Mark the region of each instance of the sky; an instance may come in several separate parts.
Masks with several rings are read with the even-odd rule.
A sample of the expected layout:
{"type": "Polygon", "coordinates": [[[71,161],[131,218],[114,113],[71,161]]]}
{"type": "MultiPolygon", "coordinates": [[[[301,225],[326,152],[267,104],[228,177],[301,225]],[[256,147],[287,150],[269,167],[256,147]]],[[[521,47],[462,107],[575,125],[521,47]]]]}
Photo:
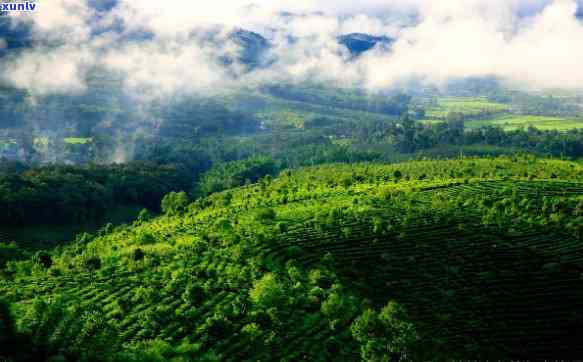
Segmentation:
{"type": "Polygon", "coordinates": [[[387,89],[410,79],[437,85],[455,77],[495,76],[516,86],[531,88],[557,88],[580,89],[583,84],[583,46],[583,23],[574,16],[580,7],[576,0],[385,0],[268,0],[251,2],[247,0],[39,0],[36,13],[11,14],[12,22],[30,24],[38,46],[19,54],[5,57],[0,72],[0,79],[17,87],[30,90],[34,94],[70,93],[83,92],[86,88],[85,75],[94,67],[105,69],[121,76],[128,94],[166,96],[178,93],[197,93],[272,82],[318,80],[340,86],[354,86],[376,91],[387,89]],[[239,63],[226,68],[216,60],[226,54],[236,54],[242,50],[228,38],[228,33],[238,27],[263,34],[273,46],[267,55],[270,65],[250,72],[239,63]],[[377,48],[355,59],[337,41],[338,35],[359,32],[396,38],[392,50],[377,48]],[[213,34],[215,42],[208,42],[208,34],[213,34]]]}

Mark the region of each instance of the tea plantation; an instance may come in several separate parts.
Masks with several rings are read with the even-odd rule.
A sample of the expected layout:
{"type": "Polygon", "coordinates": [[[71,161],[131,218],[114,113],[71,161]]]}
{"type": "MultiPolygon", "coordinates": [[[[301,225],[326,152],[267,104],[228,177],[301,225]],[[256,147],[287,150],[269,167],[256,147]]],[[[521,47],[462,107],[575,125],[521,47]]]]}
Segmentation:
{"type": "Polygon", "coordinates": [[[0,346],[0,360],[112,360],[127,361],[188,360],[263,361],[379,361],[473,359],[571,359],[583,354],[583,167],[579,163],[526,157],[418,161],[396,164],[334,164],[283,172],[276,178],[265,177],[259,183],[218,193],[189,203],[183,194],[169,194],[163,202],[164,216],[153,218],[144,213],[130,225],[106,227],[94,235],[80,234],[74,243],[35,254],[30,260],[8,262],[0,280],[0,346]]]}

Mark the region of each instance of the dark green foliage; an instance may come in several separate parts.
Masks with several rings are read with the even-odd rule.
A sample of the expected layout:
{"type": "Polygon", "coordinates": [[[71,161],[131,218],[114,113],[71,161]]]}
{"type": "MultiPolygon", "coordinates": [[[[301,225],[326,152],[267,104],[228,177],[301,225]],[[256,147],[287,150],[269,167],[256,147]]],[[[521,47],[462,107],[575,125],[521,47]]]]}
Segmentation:
{"type": "Polygon", "coordinates": [[[132,259],[135,261],[140,261],[144,260],[145,256],[145,254],[143,250],[139,248],[138,248],[136,249],[135,249],[132,255],[132,259]]]}
{"type": "MultiPolygon", "coordinates": [[[[14,343],[15,333],[15,328],[14,323],[10,309],[9,304],[2,300],[0,300],[0,346],[9,346],[14,343]]],[[[0,358],[7,358],[6,357],[0,349],[0,358]]]]}
{"type": "Polygon", "coordinates": [[[152,215],[147,209],[142,209],[139,214],[136,220],[138,222],[145,222],[151,219],[152,215]]]}
{"type": "Polygon", "coordinates": [[[289,227],[287,223],[283,222],[279,222],[277,225],[277,227],[280,233],[284,233],[288,231],[289,227]]]}
{"type": "Polygon", "coordinates": [[[202,196],[243,185],[248,182],[253,184],[263,177],[268,175],[272,175],[276,173],[278,169],[273,159],[269,157],[262,156],[250,158],[242,161],[236,161],[217,165],[203,176],[198,186],[197,193],[202,196]]]}
{"type": "Polygon", "coordinates": [[[160,166],[134,163],[125,165],[103,166],[52,166],[31,169],[26,172],[0,174],[0,202],[3,206],[0,210],[0,224],[16,226],[42,224],[74,224],[102,220],[112,208],[124,205],[141,205],[154,211],[159,210],[163,196],[174,190],[190,189],[194,178],[178,166],[160,166]]]}
{"type": "Polygon", "coordinates": [[[156,238],[155,237],[152,233],[148,232],[143,232],[145,233],[140,233],[137,238],[137,242],[141,245],[147,245],[152,244],[156,242],[156,238]]]}
{"type": "Polygon", "coordinates": [[[266,223],[274,221],[276,217],[276,213],[273,209],[269,208],[262,208],[256,211],[254,216],[257,221],[262,223],[266,223]]]}
{"type": "Polygon", "coordinates": [[[329,106],[389,114],[392,115],[400,115],[407,111],[411,98],[410,96],[403,94],[396,94],[390,97],[367,97],[363,94],[353,93],[347,90],[337,89],[311,83],[300,86],[293,86],[286,84],[271,85],[266,88],[270,93],[278,97],[298,101],[320,104],[329,106]]]}
{"type": "Polygon", "coordinates": [[[369,309],[364,311],[363,314],[356,319],[351,326],[352,335],[361,344],[361,356],[364,361],[398,361],[408,359],[413,359],[413,353],[421,351],[415,351],[414,347],[419,338],[414,326],[409,320],[403,307],[392,300],[379,312],[369,309]]]}
{"type": "Polygon", "coordinates": [[[46,269],[48,269],[52,266],[53,262],[51,257],[49,253],[41,251],[38,251],[34,256],[34,262],[39,265],[46,269]]]}
{"type": "Polygon", "coordinates": [[[34,357],[33,344],[30,335],[19,333],[12,313],[10,309],[10,304],[0,298],[0,360],[5,361],[34,361],[34,357]]]}
{"type": "Polygon", "coordinates": [[[51,299],[35,298],[22,316],[19,322],[21,326],[20,344],[17,358],[25,361],[46,360],[53,358],[94,361],[100,360],[105,356],[112,356],[115,351],[115,347],[117,343],[117,331],[115,326],[111,325],[102,314],[89,310],[85,310],[80,306],[67,307],[67,300],[63,297],[57,296],[51,299]]]}
{"type": "Polygon", "coordinates": [[[231,332],[232,334],[232,324],[224,315],[220,314],[215,314],[215,315],[207,319],[202,327],[207,334],[210,343],[215,343],[228,337],[231,332]]]}
{"type": "Polygon", "coordinates": [[[200,306],[204,300],[206,296],[205,290],[198,284],[190,282],[186,287],[184,292],[182,295],[182,299],[187,303],[196,307],[200,306]]]}
{"type": "Polygon", "coordinates": [[[195,140],[206,136],[236,134],[251,132],[255,131],[258,127],[258,123],[256,119],[250,115],[231,111],[221,104],[212,99],[188,99],[181,96],[176,99],[168,102],[158,108],[157,115],[159,118],[170,120],[163,124],[159,132],[161,136],[173,139],[188,139],[195,140]]]}
{"type": "Polygon", "coordinates": [[[101,259],[97,256],[92,256],[85,259],[84,263],[84,267],[89,271],[95,271],[101,269],[102,263],[101,264],[101,259]]]}
{"type": "Polygon", "coordinates": [[[19,247],[18,243],[12,242],[10,243],[0,243],[0,271],[5,267],[7,262],[14,260],[19,260],[26,259],[29,255],[26,249],[19,247]]]}

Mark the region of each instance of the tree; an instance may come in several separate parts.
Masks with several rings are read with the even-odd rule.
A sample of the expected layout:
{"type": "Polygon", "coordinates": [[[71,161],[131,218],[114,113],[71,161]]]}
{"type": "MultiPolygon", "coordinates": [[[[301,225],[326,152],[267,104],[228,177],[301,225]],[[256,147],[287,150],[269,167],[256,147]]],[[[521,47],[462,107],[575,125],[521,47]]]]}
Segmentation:
{"type": "Polygon", "coordinates": [[[415,143],[416,129],[415,121],[411,118],[408,112],[405,112],[401,120],[401,123],[399,129],[400,133],[400,138],[397,144],[399,151],[405,153],[410,153],[415,151],[416,147],[415,143]]]}
{"type": "Polygon", "coordinates": [[[162,211],[166,214],[171,216],[179,214],[185,210],[188,205],[189,201],[188,197],[186,193],[182,191],[183,192],[171,192],[165,196],[162,200],[161,205],[162,211]]]}
{"type": "Polygon", "coordinates": [[[15,326],[10,309],[9,304],[0,299],[0,346],[5,346],[6,349],[0,349],[0,361],[5,359],[10,360],[10,354],[14,353],[15,344],[15,326]]]}
{"type": "Polygon", "coordinates": [[[367,361],[385,361],[400,360],[411,357],[412,347],[418,340],[418,336],[412,323],[409,322],[404,308],[399,304],[391,300],[379,313],[371,309],[366,310],[355,320],[351,326],[352,336],[361,344],[361,357],[367,361]]]}
{"type": "Polygon", "coordinates": [[[201,305],[204,300],[206,296],[204,289],[200,285],[191,282],[186,286],[185,291],[182,295],[183,300],[190,305],[197,307],[201,305]]]}
{"type": "Polygon", "coordinates": [[[23,335],[30,343],[29,352],[35,357],[27,360],[52,360],[66,355],[72,360],[82,360],[86,361],[107,360],[119,349],[118,338],[119,331],[108,320],[102,312],[86,309],[78,305],[71,306],[71,301],[62,296],[50,298],[36,297],[26,309],[19,321],[19,325],[23,330],[23,335]]]}
{"type": "Polygon", "coordinates": [[[358,310],[355,298],[343,295],[340,291],[333,291],[321,305],[321,312],[327,317],[330,322],[330,328],[334,330],[335,329],[354,316],[358,310]]]}
{"type": "Polygon", "coordinates": [[[261,330],[260,326],[256,323],[249,323],[244,326],[241,330],[242,334],[252,343],[257,341],[261,335],[261,330]]]}
{"type": "Polygon", "coordinates": [[[40,251],[35,254],[34,258],[34,262],[39,265],[45,268],[45,269],[49,269],[52,266],[53,262],[51,257],[49,253],[42,251],[40,251]]]}
{"type": "Polygon", "coordinates": [[[101,267],[101,260],[100,258],[96,256],[92,256],[92,257],[87,258],[84,263],[86,269],[90,271],[92,271],[99,270],[101,267]]]}
{"type": "Polygon", "coordinates": [[[135,261],[140,261],[144,259],[145,255],[144,251],[142,249],[138,248],[136,249],[135,249],[133,253],[132,258],[135,261]]]}
{"type": "Polygon", "coordinates": [[[276,211],[270,208],[260,208],[255,214],[255,219],[259,222],[264,223],[268,223],[272,221],[276,218],[276,211]]]}
{"type": "Polygon", "coordinates": [[[199,326],[199,331],[206,332],[207,336],[207,341],[212,343],[227,338],[231,333],[233,328],[232,324],[226,316],[221,313],[216,313],[212,316],[207,318],[204,323],[200,328],[199,326]]]}
{"type": "Polygon", "coordinates": [[[379,319],[384,326],[391,330],[391,338],[389,342],[389,347],[392,352],[407,352],[410,346],[417,341],[418,337],[413,324],[409,320],[405,308],[401,305],[394,301],[390,301],[381,311],[379,315],[379,319]]]}
{"type": "Polygon", "coordinates": [[[249,294],[251,299],[255,304],[265,308],[280,306],[280,302],[284,299],[284,292],[281,285],[273,274],[269,273],[264,275],[263,277],[255,282],[249,294]]]}
{"type": "Polygon", "coordinates": [[[139,214],[136,220],[137,220],[138,223],[142,223],[148,221],[152,216],[150,212],[146,209],[142,209],[139,213],[139,214]]]}

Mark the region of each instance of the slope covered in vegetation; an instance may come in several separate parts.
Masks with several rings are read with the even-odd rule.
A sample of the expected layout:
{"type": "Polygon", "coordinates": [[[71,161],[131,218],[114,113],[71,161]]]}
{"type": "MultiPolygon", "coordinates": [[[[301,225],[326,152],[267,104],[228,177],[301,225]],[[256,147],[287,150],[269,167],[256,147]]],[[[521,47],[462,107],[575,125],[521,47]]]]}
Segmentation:
{"type": "Polygon", "coordinates": [[[440,360],[448,358],[569,358],[582,354],[583,310],[580,302],[583,296],[583,166],[573,162],[527,158],[498,158],[411,162],[391,165],[367,164],[336,164],[282,172],[278,178],[265,177],[255,184],[216,193],[191,203],[180,193],[171,193],[161,202],[165,215],[150,220],[145,214],[132,224],[78,237],[76,243],[37,254],[31,260],[7,263],[0,281],[1,314],[0,343],[12,348],[1,353],[10,360],[57,357],[73,360],[330,360],[440,360]]]}

